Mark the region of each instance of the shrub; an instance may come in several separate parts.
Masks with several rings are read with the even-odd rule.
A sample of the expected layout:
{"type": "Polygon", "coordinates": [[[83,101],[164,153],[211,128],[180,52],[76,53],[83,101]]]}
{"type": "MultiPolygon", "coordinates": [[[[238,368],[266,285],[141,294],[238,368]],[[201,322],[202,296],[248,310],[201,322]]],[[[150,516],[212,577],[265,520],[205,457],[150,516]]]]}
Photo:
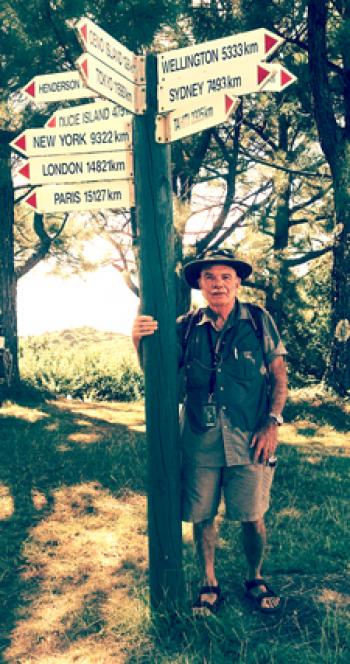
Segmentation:
{"type": "Polygon", "coordinates": [[[20,347],[20,364],[21,376],[27,385],[53,395],[77,398],[84,400],[104,400],[131,401],[140,399],[143,395],[143,377],[129,339],[120,335],[105,334],[92,331],[89,338],[84,328],[84,334],[79,330],[62,333],[61,338],[58,333],[22,340],[20,347]]]}

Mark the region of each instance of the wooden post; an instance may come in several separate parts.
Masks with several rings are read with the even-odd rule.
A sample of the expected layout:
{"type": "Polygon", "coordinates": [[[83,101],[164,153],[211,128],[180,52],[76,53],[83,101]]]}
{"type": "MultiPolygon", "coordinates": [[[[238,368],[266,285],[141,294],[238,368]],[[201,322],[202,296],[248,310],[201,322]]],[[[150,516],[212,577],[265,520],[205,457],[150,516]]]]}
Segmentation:
{"type": "Polygon", "coordinates": [[[159,323],[159,330],[151,337],[143,339],[142,344],[145,385],[146,424],[148,449],[148,507],[150,598],[152,609],[172,611],[180,606],[183,595],[182,557],[182,542],[180,508],[180,459],[178,439],[177,364],[174,244],[170,152],[170,146],[155,143],[155,125],[157,94],[156,61],[155,55],[148,55],[146,59],[147,111],[144,116],[135,116],[134,123],[135,194],[137,226],[139,235],[141,312],[154,317],[159,323]]]}

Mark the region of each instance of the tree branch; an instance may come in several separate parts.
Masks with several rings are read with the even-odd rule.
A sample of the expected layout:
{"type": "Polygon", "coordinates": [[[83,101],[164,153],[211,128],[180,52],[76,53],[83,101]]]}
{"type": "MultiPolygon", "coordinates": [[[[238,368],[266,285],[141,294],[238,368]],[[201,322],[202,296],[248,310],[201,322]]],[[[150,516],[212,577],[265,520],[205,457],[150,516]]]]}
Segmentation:
{"type": "MultiPolygon", "coordinates": [[[[279,164],[274,164],[273,162],[269,162],[250,154],[246,149],[241,147],[240,152],[256,163],[259,163],[268,167],[283,171],[289,173],[293,175],[297,175],[308,178],[312,178],[332,180],[331,175],[320,173],[300,170],[296,170],[288,168],[279,164]]],[[[323,160],[318,163],[323,164],[323,160]]]]}
{"type": "Polygon", "coordinates": [[[304,255],[297,258],[293,258],[285,259],[285,263],[287,267],[294,267],[298,266],[315,259],[333,250],[333,246],[331,245],[318,250],[311,251],[304,255]]]}

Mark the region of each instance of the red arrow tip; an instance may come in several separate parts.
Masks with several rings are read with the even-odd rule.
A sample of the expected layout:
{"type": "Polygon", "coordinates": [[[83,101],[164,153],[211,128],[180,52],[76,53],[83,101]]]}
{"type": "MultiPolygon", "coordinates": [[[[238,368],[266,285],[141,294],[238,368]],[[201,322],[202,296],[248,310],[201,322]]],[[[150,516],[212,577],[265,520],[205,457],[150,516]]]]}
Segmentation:
{"type": "Polygon", "coordinates": [[[26,138],[25,133],[23,134],[21,134],[17,140],[14,143],[15,146],[24,151],[26,151],[26,138]]]}
{"type": "Polygon", "coordinates": [[[83,71],[87,79],[88,77],[88,64],[87,60],[84,60],[81,64],[81,68],[83,71]]]}
{"type": "Polygon", "coordinates": [[[20,169],[19,168],[19,173],[28,179],[30,179],[30,166],[28,162],[20,169]]]}
{"type": "Polygon", "coordinates": [[[26,198],[25,201],[26,203],[31,206],[35,209],[37,209],[37,197],[36,193],[35,193],[26,198]]]}
{"type": "Polygon", "coordinates": [[[35,82],[31,82],[24,90],[27,94],[34,98],[35,98],[36,94],[35,89],[35,82]]]}
{"type": "Polygon", "coordinates": [[[225,94],[225,112],[228,113],[232,106],[234,102],[234,101],[232,98],[225,94]]]}
{"type": "Polygon", "coordinates": [[[57,118],[53,117],[48,121],[47,126],[51,128],[55,128],[56,126],[56,119],[57,118]]]}
{"type": "Polygon", "coordinates": [[[266,78],[270,73],[270,71],[264,68],[260,65],[258,65],[257,70],[257,74],[258,84],[260,85],[266,78]]]}
{"type": "Polygon", "coordinates": [[[278,40],[270,35],[269,34],[265,34],[264,36],[264,40],[265,54],[266,54],[274,47],[278,40]]]}
{"type": "Polygon", "coordinates": [[[283,87],[287,85],[292,79],[293,78],[292,76],[287,70],[283,69],[281,71],[281,86],[283,87]]]}
{"type": "Polygon", "coordinates": [[[80,29],[81,34],[85,42],[87,42],[87,24],[84,24],[80,29]]]}

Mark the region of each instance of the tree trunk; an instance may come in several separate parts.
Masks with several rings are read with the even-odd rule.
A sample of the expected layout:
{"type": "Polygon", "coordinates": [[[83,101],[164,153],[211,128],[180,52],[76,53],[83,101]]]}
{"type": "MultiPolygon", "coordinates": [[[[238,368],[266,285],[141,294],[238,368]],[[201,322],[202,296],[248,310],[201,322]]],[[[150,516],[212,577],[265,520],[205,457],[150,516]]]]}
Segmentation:
{"type": "MultiPolygon", "coordinates": [[[[308,29],[310,80],[314,99],[315,115],[321,145],[331,170],[333,179],[336,221],[336,232],[332,278],[332,341],[329,366],[326,375],[326,382],[341,396],[345,396],[350,387],[350,369],[349,365],[350,343],[350,324],[349,320],[350,302],[350,169],[350,53],[345,43],[343,47],[342,58],[344,66],[342,71],[344,122],[344,127],[337,123],[328,77],[327,60],[326,31],[328,16],[328,3],[323,0],[308,0],[308,29]]],[[[344,33],[350,21],[350,7],[344,3],[343,24],[344,33]]]]}
{"type": "Polygon", "coordinates": [[[339,156],[339,171],[334,181],[334,192],[337,226],[333,253],[334,257],[332,275],[332,326],[333,338],[328,369],[326,375],[326,382],[341,396],[345,396],[350,388],[350,256],[350,173],[349,169],[350,157],[350,141],[344,141],[343,154],[339,156]]]}
{"type": "Polygon", "coordinates": [[[5,344],[12,356],[12,373],[10,381],[10,389],[19,385],[18,350],[17,327],[17,285],[14,266],[14,198],[11,174],[10,155],[10,150],[8,146],[0,145],[0,209],[1,213],[0,230],[0,303],[2,323],[5,339],[5,344]]]}

